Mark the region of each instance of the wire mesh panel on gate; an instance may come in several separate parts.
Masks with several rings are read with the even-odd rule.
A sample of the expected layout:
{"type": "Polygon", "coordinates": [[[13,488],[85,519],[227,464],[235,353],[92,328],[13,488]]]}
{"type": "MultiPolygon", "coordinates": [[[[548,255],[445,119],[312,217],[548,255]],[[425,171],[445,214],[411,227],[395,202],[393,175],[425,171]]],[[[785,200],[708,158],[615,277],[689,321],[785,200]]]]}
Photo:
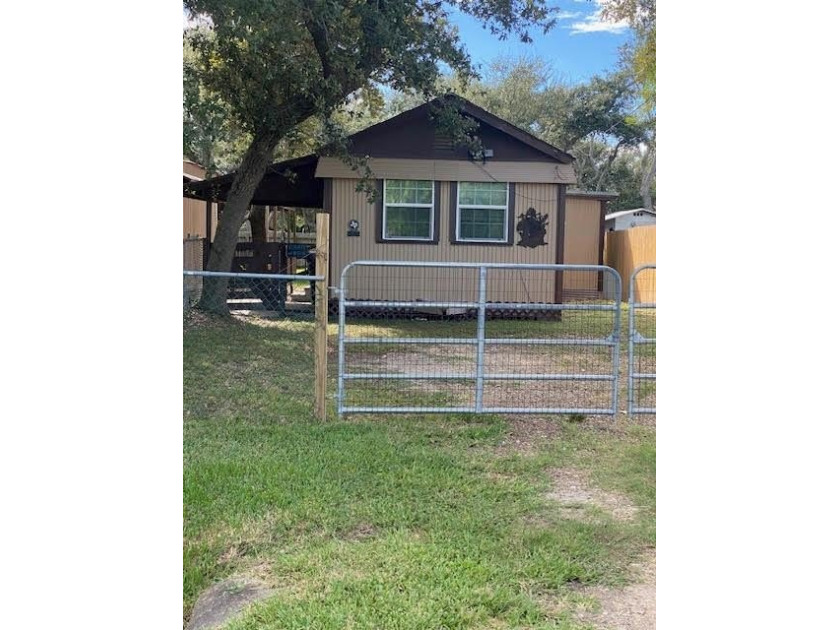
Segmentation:
{"type": "Polygon", "coordinates": [[[600,266],[361,261],[347,265],[341,276],[339,292],[339,356],[338,395],[339,413],[430,412],[614,414],[617,408],[618,340],[620,309],[620,278],[614,270],[600,266]]]}
{"type": "Polygon", "coordinates": [[[634,270],[629,281],[629,333],[627,379],[628,391],[628,414],[656,414],[656,265],[644,265],[634,270]]]}

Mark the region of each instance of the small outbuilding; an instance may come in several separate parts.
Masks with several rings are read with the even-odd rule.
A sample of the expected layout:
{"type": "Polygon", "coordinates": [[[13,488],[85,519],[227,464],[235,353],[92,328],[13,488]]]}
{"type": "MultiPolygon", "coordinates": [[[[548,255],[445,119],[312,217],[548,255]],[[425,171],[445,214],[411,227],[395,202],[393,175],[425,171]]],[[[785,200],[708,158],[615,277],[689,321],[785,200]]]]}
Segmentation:
{"type": "Polygon", "coordinates": [[[644,208],[636,208],[611,213],[606,216],[605,226],[607,231],[620,231],[646,225],[655,225],[656,221],[656,211],[644,208]]]}

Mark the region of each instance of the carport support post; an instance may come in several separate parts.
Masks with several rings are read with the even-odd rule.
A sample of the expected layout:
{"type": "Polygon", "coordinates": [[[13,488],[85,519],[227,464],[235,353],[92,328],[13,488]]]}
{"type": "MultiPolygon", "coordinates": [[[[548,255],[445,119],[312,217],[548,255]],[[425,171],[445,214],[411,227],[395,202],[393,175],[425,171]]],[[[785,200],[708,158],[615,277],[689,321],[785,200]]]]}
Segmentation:
{"type": "Polygon", "coordinates": [[[328,307],[329,299],[328,290],[330,215],[319,211],[316,217],[316,265],[315,274],[324,278],[315,282],[315,319],[316,323],[315,338],[315,415],[318,420],[327,420],[327,361],[328,327],[328,307]]]}

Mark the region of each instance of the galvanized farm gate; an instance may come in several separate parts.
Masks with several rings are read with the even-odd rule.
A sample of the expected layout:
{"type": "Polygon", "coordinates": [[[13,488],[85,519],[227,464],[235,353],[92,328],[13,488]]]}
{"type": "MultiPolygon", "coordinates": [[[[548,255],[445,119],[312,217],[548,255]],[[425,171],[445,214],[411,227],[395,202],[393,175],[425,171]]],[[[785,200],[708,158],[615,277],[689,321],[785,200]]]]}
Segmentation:
{"type": "Polygon", "coordinates": [[[342,270],[338,292],[338,352],[337,407],[339,416],[351,413],[407,413],[602,414],[617,414],[620,353],[621,276],[613,269],[602,265],[577,265],[392,261],[355,261],[342,270]],[[349,396],[350,387],[369,384],[359,395],[349,396]],[[475,335],[455,335],[474,323],[475,335]],[[359,351],[359,357],[348,361],[348,352],[359,351]],[[406,390],[414,388],[417,397],[405,397],[406,390]],[[461,366],[461,370],[446,369],[448,365],[461,366]],[[425,396],[432,404],[417,401],[425,396]]]}
{"type": "Polygon", "coordinates": [[[629,332],[627,382],[628,390],[628,415],[639,414],[655,414],[655,382],[656,378],[655,367],[655,327],[652,335],[650,326],[640,326],[638,310],[651,310],[655,313],[656,306],[655,293],[655,278],[656,264],[639,266],[633,272],[629,281],[629,332]],[[653,383],[654,397],[646,392],[640,397],[640,387],[646,387],[648,383],[653,383]],[[645,403],[652,398],[653,404],[645,403]]]}

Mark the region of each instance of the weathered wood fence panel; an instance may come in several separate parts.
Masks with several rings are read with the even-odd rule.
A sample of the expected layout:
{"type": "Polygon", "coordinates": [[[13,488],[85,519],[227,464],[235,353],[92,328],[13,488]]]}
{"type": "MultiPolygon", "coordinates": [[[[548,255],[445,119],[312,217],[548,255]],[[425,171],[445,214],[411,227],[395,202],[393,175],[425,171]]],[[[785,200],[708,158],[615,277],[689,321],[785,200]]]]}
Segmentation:
{"type": "MultiPolygon", "coordinates": [[[[638,227],[627,230],[607,232],[605,242],[605,264],[617,270],[621,276],[623,293],[622,299],[627,301],[629,293],[629,280],[634,270],[643,264],[656,264],[656,225],[638,227]]],[[[635,289],[638,302],[656,302],[656,291],[655,274],[644,274],[637,279],[635,289]]]]}
{"type": "MultiPolygon", "coordinates": [[[[183,238],[186,239],[192,237],[206,237],[206,202],[199,200],[183,197],[183,238]]],[[[211,215],[211,230],[214,234],[218,222],[217,211],[218,213],[217,204],[212,204],[211,215]]]]}

